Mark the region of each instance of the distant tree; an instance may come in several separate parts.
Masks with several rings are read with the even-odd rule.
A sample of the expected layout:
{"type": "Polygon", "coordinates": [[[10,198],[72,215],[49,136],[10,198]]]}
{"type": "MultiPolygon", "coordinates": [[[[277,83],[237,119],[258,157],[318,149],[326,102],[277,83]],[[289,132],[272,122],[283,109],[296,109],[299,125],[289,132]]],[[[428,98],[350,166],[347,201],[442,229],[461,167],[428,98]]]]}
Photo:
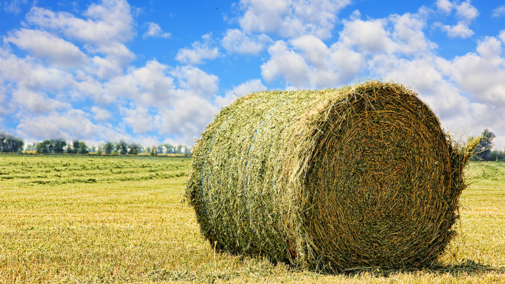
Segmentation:
{"type": "Polygon", "coordinates": [[[102,154],[102,152],[101,148],[98,148],[97,152],[95,153],[99,156],[103,155],[102,154]]]}
{"type": "Polygon", "coordinates": [[[107,142],[104,147],[104,151],[106,155],[110,155],[114,149],[114,146],[112,142],[107,142]]]}
{"type": "Polygon", "coordinates": [[[128,153],[129,154],[136,155],[140,152],[140,148],[141,148],[140,144],[136,143],[132,143],[128,145],[129,150],[128,153]]]}
{"type": "Polygon", "coordinates": [[[77,153],[80,154],[88,154],[88,148],[84,141],[79,141],[77,147],[77,153]]]}
{"type": "Polygon", "coordinates": [[[146,148],[146,153],[150,153],[151,152],[151,148],[149,147],[146,148]]]}
{"type": "Polygon", "coordinates": [[[489,161],[490,159],[491,149],[493,146],[492,140],[496,137],[494,133],[491,132],[487,129],[485,129],[482,134],[482,138],[481,140],[474,151],[474,157],[476,157],[471,160],[476,160],[489,161]]]}
{"type": "Polygon", "coordinates": [[[128,144],[123,140],[119,140],[121,141],[117,144],[116,149],[119,153],[123,155],[127,153],[128,151],[128,144]]]}
{"type": "Polygon", "coordinates": [[[151,156],[155,156],[156,154],[155,147],[152,147],[151,150],[150,154],[151,156]]]}
{"type": "Polygon", "coordinates": [[[8,133],[6,133],[0,132],[0,152],[17,152],[20,150],[18,149],[23,149],[24,143],[22,139],[8,133]]]}
{"type": "Polygon", "coordinates": [[[178,145],[176,151],[176,153],[181,154],[182,154],[182,149],[183,145],[178,145]]]}
{"type": "Polygon", "coordinates": [[[70,144],[69,142],[65,148],[65,153],[72,154],[70,153],[75,153],[71,146],[71,142],[70,144]]]}
{"type": "Polygon", "coordinates": [[[167,144],[164,144],[165,149],[166,147],[166,153],[169,154],[174,153],[174,146],[168,143],[166,143],[167,144]]]}
{"type": "Polygon", "coordinates": [[[42,143],[36,143],[36,152],[37,154],[41,154],[43,150],[42,149],[42,143]]]}
{"type": "Polygon", "coordinates": [[[40,153],[45,154],[49,154],[53,152],[53,145],[51,141],[52,140],[45,140],[40,143],[41,145],[41,149],[40,153]]]}
{"type": "Polygon", "coordinates": [[[114,150],[112,153],[113,156],[118,156],[119,154],[117,150],[114,150]]]}
{"type": "Polygon", "coordinates": [[[494,150],[490,152],[489,160],[492,161],[496,161],[505,162],[505,151],[495,150],[494,150]]]}
{"type": "Polygon", "coordinates": [[[67,142],[63,139],[51,139],[52,148],[52,152],[53,152],[56,154],[60,154],[64,152],[64,148],[67,144],[67,142]]]}

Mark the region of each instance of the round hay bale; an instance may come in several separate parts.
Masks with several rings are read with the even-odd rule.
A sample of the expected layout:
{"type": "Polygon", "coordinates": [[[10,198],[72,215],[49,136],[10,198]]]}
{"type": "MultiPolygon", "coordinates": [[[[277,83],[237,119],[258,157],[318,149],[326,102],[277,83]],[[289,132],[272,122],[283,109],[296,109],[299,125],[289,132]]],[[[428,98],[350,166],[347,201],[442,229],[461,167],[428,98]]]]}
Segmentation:
{"type": "Polygon", "coordinates": [[[458,199],[465,186],[462,170],[477,143],[473,142],[464,147],[457,147],[441,128],[439,120],[429,107],[420,100],[415,92],[400,84],[370,81],[362,84],[338,89],[258,92],[238,99],[220,112],[202,134],[194,147],[191,176],[186,189],[186,197],[194,208],[203,234],[213,247],[233,253],[266,256],[274,262],[279,261],[320,269],[325,267],[335,270],[357,267],[416,267],[434,263],[456,233],[451,228],[458,217],[458,199]]]}

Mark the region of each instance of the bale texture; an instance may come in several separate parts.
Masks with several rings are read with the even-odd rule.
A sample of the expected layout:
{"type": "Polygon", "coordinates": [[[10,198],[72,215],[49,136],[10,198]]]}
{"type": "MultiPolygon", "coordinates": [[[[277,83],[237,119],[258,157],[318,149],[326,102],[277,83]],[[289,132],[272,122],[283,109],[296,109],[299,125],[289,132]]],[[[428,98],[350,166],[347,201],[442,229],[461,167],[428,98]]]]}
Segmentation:
{"type": "Polygon", "coordinates": [[[317,269],[342,270],[357,267],[418,267],[433,263],[442,254],[455,233],[452,227],[458,217],[458,199],[465,186],[463,169],[475,145],[475,141],[465,146],[457,146],[441,128],[438,118],[417,96],[415,92],[401,84],[371,81],[338,89],[258,92],[238,99],[220,112],[202,134],[194,147],[191,177],[186,188],[186,196],[195,210],[203,234],[216,249],[238,254],[263,255],[275,262],[280,261],[317,269]]]}

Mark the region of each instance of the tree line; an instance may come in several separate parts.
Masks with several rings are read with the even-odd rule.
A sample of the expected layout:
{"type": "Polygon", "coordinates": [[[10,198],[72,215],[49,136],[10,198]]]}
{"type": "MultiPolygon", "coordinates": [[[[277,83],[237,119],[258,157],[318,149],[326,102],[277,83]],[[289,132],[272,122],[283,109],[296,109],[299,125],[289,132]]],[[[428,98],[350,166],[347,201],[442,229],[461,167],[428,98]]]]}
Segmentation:
{"type": "Polygon", "coordinates": [[[491,132],[486,128],[481,135],[481,139],[478,145],[474,151],[472,156],[470,160],[473,161],[500,161],[505,162],[505,151],[497,150],[491,150],[494,145],[492,141],[496,136],[495,134],[491,132]]]}
{"type": "MultiPolygon", "coordinates": [[[[41,154],[82,154],[95,153],[98,155],[106,154],[107,155],[126,155],[124,154],[136,155],[142,153],[148,153],[152,155],[163,154],[190,154],[190,148],[184,145],[172,145],[168,143],[146,147],[134,142],[129,144],[122,140],[118,142],[108,142],[97,145],[89,146],[83,141],[75,140],[68,142],[63,139],[48,139],[41,142],[35,142],[25,146],[24,140],[9,133],[0,132],[0,152],[14,152],[21,153],[23,150],[28,151],[34,151],[41,154]]],[[[494,145],[492,140],[497,136],[486,128],[480,137],[482,137],[470,160],[473,161],[501,161],[505,162],[505,151],[499,150],[492,150],[494,145]]]]}
{"type": "Polygon", "coordinates": [[[138,143],[127,143],[123,140],[116,142],[108,142],[89,146],[83,141],[79,140],[75,140],[68,142],[64,139],[47,139],[40,142],[36,142],[26,145],[22,139],[11,134],[0,132],[0,152],[15,152],[20,153],[23,151],[33,151],[39,154],[83,154],[94,153],[98,155],[127,155],[125,154],[135,155],[143,153],[148,153],[152,155],[163,154],[190,154],[190,147],[183,145],[173,145],[166,143],[155,146],[145,147],[138,143]]]}
{"type": "Polygon", "coordinates": [[[26,147],[26,151],[36,151],[36,153],[47,154],[58,154],[62,153],[73,154],[83,154],[94,153],[98,155],[127,155],[125,154],[134,155],[148,153],[152,155],[163,154],[190,154],[190,147],[183,145],[179,145],[175,146],[167,143],[156,146],[145,147],[140,144],[135,142],[131,143],[128,143],[123,140],[115,143],[110,141],[97,145],[88,146],[84,141],[74,140],[68,143],[63,139],[49,139],[41,142],[36,142],[26,147]]]}

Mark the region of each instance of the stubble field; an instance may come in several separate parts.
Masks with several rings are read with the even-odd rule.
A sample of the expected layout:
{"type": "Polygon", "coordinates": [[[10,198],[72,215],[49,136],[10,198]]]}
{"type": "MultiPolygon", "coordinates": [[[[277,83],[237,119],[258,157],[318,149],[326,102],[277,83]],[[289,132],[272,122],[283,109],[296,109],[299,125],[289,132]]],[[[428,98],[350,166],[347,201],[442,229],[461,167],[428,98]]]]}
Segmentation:
{"type": "Polygon", "coordinates": [[[238,282],[285,283],[289,282],[374,283],[505,283],[505,163],[473,163],[468,167],[473,176],[473,183],[463,194],[461,212],[462,217],[457,229],[459,233],[438,266],[419,270],[392,271],[373,269],[357,270],[335,275],[293,269],[283,264],[274,264],[260,257],[252,258],[216,252],[202,237],[192,209],[181,201],[190,162],[188,158],[143,157],[41,156],[16,156],[0,155],[0,281],[4,283],[61,282],[79,283],[112,282],[238,282]]]}

